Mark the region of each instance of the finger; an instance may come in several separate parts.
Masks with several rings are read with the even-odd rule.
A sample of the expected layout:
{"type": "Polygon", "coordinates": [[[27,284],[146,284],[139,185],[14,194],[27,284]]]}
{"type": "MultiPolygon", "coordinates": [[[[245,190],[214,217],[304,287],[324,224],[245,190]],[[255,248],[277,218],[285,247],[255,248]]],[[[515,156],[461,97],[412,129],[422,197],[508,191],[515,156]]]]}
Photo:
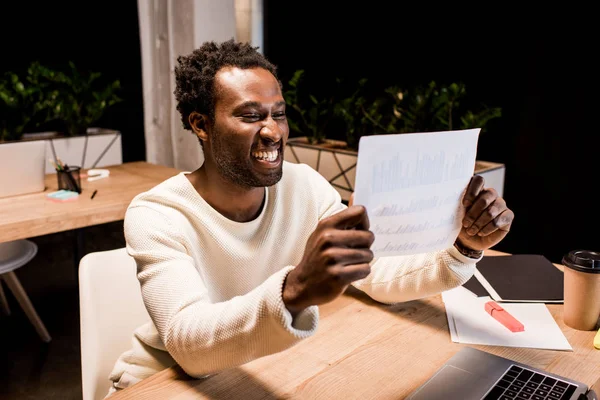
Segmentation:
{"type": "Polygon", "coordinates": [[[372,231],[366,230],[348,230],[330,229],[324,232],[319,238],[318,245],[320,249],[325,249],[329,247],[339,247],[362,248],[370,248],[374,241],[375,237],[372,231]]]}
{"type": "Polygon", "coordinates": [[[355,264],[370,263],[374,258],[373,252],[369,249],[361,249],[339,248],[331,248],[324,251],[323,255],[327,264],[330,265],[337,264],[343,266],[355,264]]]}
{"type": "Polygon", "coordinates": [[[353,192],[350,196],[348,204],[348,207],[351,207],[353,205],[354,199],[354,194],[353,192]]]}
{"type": "Polygon", "coordinates": [[[501,198],[497,197],[488,207],[483,210],[479,216],[466,231],[471,236],[475,235],[484,227],[501,214],[507,209],[506,202],[501,198]]]}
{"type": "Polygon", "coordinates": [[[343,267],[337,271],[337,275],[342,281],[347,282],[352,282],[357,280],[366,278],[371,272],[371,267],[369,263],[365,263],[359,264],[350,265],[343,267]]]}
{"type": "Polygon", "coordinates": [[[480,230],[478,234],[480,236],[487,236],[499,230],[506,232],[509,231],[514,218],[514,214],[512,210],[506,209],[499,215],[491,221],[480,230]]]}
{"type": "Polygon", "coordinates": [[[470,208],[468,208],[463,219],[463,227],[468,228],[478,219],[485,209],[487,209],[498,197],[496,190],[492,188],[488,188],[481,191],[470,208]]]}
{"type": "Polygon", "coordinates": [[[466,207],[470,207],[474,202],[477,197],[484,186],[484,178],[479,175],[474,175],[471,179],[467,187],[465,194],[463,198],[463,205],[466,207]]]}
{"type": "Polygon", "coordinates": [[[352,228],[368,230],[370,225],[366,209],[364,206],[352,206],[333,215],[324,220],[326,225],[341,229],[348,229],[352,228]]]}

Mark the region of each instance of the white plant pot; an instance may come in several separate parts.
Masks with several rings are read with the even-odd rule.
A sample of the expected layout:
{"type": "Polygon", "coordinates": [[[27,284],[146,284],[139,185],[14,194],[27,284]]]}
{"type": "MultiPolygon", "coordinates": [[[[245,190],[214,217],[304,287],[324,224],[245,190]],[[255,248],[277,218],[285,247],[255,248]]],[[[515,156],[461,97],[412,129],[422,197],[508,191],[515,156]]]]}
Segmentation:
{"type": "MultiPolygon", "coordinates": [[[[46,157],[51,160],[55,155],[64,163],[75,166],[79,166],[85,169],[122,164],[122,148],[121,135],[119,131],[97,128],[88,128],[87,145],[86,147],[86,136],[62,137],[52,137],[58,134],[54,132],[43,132],[23,135],[23,140],[44,140],[46,143],[46,157]]],[[[45,171],[47,174],[55,172],[54,168],[48,161],[45,171]]]]}

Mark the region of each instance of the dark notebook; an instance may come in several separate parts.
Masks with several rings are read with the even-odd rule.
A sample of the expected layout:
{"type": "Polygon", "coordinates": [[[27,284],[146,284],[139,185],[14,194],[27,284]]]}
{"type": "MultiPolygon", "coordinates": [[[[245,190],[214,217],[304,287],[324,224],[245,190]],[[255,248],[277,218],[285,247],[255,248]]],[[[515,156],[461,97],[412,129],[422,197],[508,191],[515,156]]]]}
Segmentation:
{"type": "Polygon", "coordinates": [[[530,302],[563,303],[563,272],[557,268],[547,259],[541,255],[521,254],[523,255],[493,256],[485,256],[477,264],[477,270],[471,279],[462,286],[479,296],[489,296],[496,301],[515,302],[530,302]]]}

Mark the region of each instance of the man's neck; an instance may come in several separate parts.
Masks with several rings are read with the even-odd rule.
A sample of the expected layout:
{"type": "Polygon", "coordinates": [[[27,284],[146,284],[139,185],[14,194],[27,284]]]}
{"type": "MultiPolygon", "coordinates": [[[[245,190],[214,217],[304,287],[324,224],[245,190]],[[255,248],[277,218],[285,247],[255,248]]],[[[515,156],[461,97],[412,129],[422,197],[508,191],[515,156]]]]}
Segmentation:
{"type": "Polygon", "coordinates": [[[228,181],[215,171],[211,173],[204,165],[197,170],[186,176],[199,194],[209,205],[222,215],[231,220],[238,222],[248,222],[257,218],[262,209],[265,197],[265,190],[263,187],[249,188],[243,188],[228,181]]]}

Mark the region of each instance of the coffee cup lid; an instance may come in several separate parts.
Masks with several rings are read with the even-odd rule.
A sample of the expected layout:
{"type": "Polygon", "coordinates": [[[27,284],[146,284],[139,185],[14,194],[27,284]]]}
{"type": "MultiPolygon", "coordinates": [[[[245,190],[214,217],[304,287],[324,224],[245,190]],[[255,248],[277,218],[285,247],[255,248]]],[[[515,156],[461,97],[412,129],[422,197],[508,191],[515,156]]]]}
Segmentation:
{"type": "Polygon", "coordinates": [[[600,273],[600,253],[586,250],[575,250],[570,252],[564,256],[562,261],[564,265],[572,269],[584,272],[591,273],[600,273]]]}

